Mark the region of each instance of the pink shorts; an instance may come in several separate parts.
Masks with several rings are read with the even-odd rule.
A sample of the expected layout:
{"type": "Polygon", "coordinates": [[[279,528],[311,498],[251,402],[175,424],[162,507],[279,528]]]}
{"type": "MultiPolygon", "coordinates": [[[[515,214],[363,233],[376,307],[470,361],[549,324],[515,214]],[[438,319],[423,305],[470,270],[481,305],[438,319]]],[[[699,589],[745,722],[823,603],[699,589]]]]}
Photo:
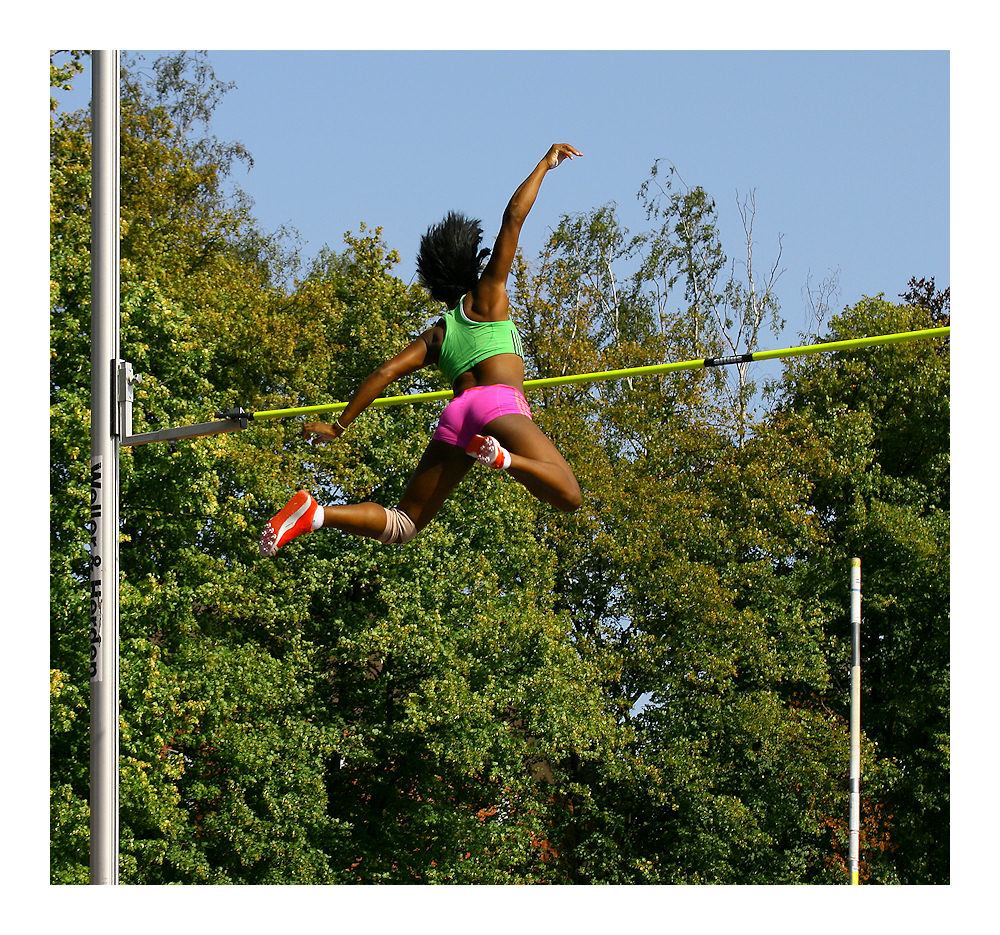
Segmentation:
{"type": "Polygon", "coordinates": [[[513,387],[502,384],[473,386],[447,404],[442,413],[433,438],[465,449],[476,434],[480,434],[488,423],[502,415],[519,414],[531,418],[531,412],[523,394],[513,387]]]}

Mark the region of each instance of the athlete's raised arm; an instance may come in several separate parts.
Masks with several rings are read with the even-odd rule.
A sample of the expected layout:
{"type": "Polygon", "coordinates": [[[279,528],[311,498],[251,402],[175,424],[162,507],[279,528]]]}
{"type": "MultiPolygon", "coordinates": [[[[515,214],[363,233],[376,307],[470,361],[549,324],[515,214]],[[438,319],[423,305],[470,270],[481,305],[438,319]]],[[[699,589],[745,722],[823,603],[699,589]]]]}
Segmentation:
{"type": "Polygon", "coordinates": [[[503,215],[501,226],[489,260],[473,292],[473,309],[488,319],[505,317],[507,310],[506,284],[513,262],[522,226],[535,201],[543,179],[550,170],[556,168],[566,159],[572,159],[583,154],[569,144],[560,143],[552,145],[525,180],[518,186],[507,205],[503,215]]]}

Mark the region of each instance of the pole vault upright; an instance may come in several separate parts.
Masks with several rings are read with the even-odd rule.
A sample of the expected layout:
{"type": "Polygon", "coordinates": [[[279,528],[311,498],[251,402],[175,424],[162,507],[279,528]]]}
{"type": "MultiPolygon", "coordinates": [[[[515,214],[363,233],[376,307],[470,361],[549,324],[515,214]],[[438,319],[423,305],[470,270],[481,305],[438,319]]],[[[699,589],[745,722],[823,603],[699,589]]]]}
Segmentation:
{"type": "Polygon", "coordinates": [[[851,562],[850,584],[851,630],[850,710],[849,813],[849,858],[850,884],[859,885],[860,803],[860,751],[861,729],[860,712],[861,696],[860,692],[861,670],[861,559],[854,557],[851,562]]]}
{"type": "Polygon", "coordinates": [[[90,880],[91,884],[117,884],[119,847],[118,807],[119,765],[118,599],[119,517],[119,438],[115,402],[120,339],[119,270],[119,102],[119,54],[117,50],[92,52],[92,75],[91,420],[90,617],[90,880]]]}

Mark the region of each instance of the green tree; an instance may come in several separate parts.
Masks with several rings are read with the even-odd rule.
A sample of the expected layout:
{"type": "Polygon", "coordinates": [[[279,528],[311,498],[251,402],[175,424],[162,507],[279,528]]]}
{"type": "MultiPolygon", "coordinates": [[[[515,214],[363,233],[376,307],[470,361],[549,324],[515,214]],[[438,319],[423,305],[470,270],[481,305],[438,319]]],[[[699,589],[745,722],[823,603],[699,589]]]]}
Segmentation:
{"type": "MultiPolygon", "coordinates": [[[[558,600],[571,616],[575,648],[600,674],[607,709],[618,725],[603,756],[589,762],[571,755],[560,762],[567,804],[554,835],[567,878],[576,882],[829,882],[839,879],[832,860],[830,819],[844,798],[839,773],[848,756],[845,722],[816,701],[830,684],[826,607],[796,590],[788,569],[822,542],[822,530],[807,506],[811,489],[797,439],[763,425],[750,430],[746,405],[750,382],[729,385],[719,372],[699,372],[558,389],[542,392],[536,418],[567,452],[586,492],[583,509],[538,529],[556,556],[558,600]]],[[[623,229],[610,206],[562,220],[534,267],[520,266],[516,296],[530,361],[539,375],[617,368],[752,349],[761,325],[776,323],[774,297],[738,280],[721,247],[712,200],[700,189],[647,186],[640,190],[656,226],[636,236],[623,229]]]]}
{"type": "MultiPolygon", "coordinates": [[[[689,187],[672,165],[663,176],[658,159],[638,193],[647,218],[656,225],[641,236],[644,256],[642,274],[650,286],[661,315],[684,337],[683,346],[695,358],[743,354],[757,349],[762,327],[777,335],[784,324],[774,289],[781,274],[781,237],[774,261],[762,273],[755,254],[754,225],[757,211],[755,191],[737,199],[737,207],[744,233],[740,263],[726,255],[718,230],[718,212],[714,201],[701,186],[689,187]],[[670,301],[677,283],[683,284],[683,303],[671,311],[670,301]]],[[[742,363],[715,372],[712,378],[726,407],[725,421],[733,420],[740,441],[750,432],[751,402],[758,389],[750,377],[748,364],[742,363]]]]}
{"type": "MultiPolygon", "coordinates": [[[[553,796],[543,765],[568,746],[591,747],[607,728],[589,670],[567,642],[564,617],[549,598],[553,561],[532,535],[541,507],[523,497],[510,479],[476,471],[430,530],[405,550],[334,534],[314,536],[268,561],[256,554],[260,526],[297,486],[309,486],[322,496],[395,502],[437,415],[433,406],[369,411],[342,444],[318,450],[304,444],[294,423],[262,423],[243,433],[122,450],[121,838],[123,883],[496,882],[550,880],[546,836],[553,796]]],[[[136,431],[202,420],[233,403],[255,410],[343,398],[362,376],[409,341],[427,320],[429,299],[391,274],[399,259],[375,229],[347,238],[343,251],[324,250],[300,277],[282,238],[259,231],[243,198],[228,185],[226,153],[239,158],[240,149],[206,141],[204,126],[220,86],[200,58],[173,58],[156,64],[148,81],[127,61],[122,103],[122,349],[144,379],[136,391],[136,431]]],[[[87,876],[86,575],[89,283],[87,205],[90,142],[86,114],[58,114],[52,122],[52,636],[53,882],[84,882],[87,876]]],[[[413,377],[399,391],[423,385],[413,377]]]]}
{"type": "MultiPolygon", "coordinates": [[[[833,355],[832,360],[797,360],[786,368],[780,419],[824,453],[808,470],[814,487],[809,503],[828,541],[794,569],[801,588],[832,604],[840,601],[851,556],[861,557],[863,602],[863,729],[880,759],[894,766],[891,785],[865,783],[867,811],[882,816],[883,849],[868,851],[868,871],[878,882],[945,883],[949,878],[949,419],[949,342],[928,340],[833,355]]],[[[828,341],[933,327],[948,322],[947,293],[928,292],[911,279],[910,303],[895,306],[880,296],[863,300],[832,319],[828,341]]],[[[839,690],[827,702],[835,710],[843,710],[847,697],[847,669],[830,659],[839,690]]],[[[837,647],[841,661],[847,648],[837,647]]]]}
{"type": "MultiPolygon", "coordinates": [[[[267,570],[253,568],[253,529],[269,506],[270,478],[256,477],[252,442],[233,444],[213,437],[181,445],[123,449],[121,460],[121,860],[123,882],[270,882],[287,880],[295,871],[304,882],[330,879],[327,855],[317,844],[332,826],[322,807],[327,734],[311,718],[308,686],[313,675],[311,652],[294,625],[304,607],[291,587],[260,604],[253,597],[266,589],[267,570]],[[212,830],[245,829],[227,848],[212,830]]],[[[202,420],[232,397],[253,403],[282,383],[298,362],[275,346],[283,294],[270,253],[241,200],[224,189],[225,170],[217,149],[189,143],[167,114],[164,97],[199,95],[202,81],[183,87],[175,79],[155,88],[125,78],[122,101],[122,350],[145,377],[136,411],[136,430],[202,420]]],[[[89,124],[85,113],[53,114],[51,133],[52,279],[51,367],[53,868],[54,883],[86,880],[88,758],[85,605],[89,443],[89,124]]]]}

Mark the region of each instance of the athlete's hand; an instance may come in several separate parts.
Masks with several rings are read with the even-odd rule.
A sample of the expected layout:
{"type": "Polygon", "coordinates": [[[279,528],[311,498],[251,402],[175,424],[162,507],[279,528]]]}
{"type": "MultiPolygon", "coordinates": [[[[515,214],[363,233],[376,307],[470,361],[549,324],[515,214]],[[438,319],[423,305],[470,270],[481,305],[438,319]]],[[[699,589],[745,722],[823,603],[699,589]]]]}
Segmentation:
{"type": "Polygon", "coordinates": [[[310,422],[303,425],[301,434],[306,440],[312,441],[314,437],[317,441],[332,441],[337,439],[342,433],[342,429],[337,426],[333,426],[320,422],[310,422]]]}
{"type": "Polygon", "coordinates": [[[561,143],[559,144],[552,144],[544,159],[549,169],[556,168],[567,158],[572,160],[575,156],[582,156],[583,154],[569,144],[561,143]]]}

